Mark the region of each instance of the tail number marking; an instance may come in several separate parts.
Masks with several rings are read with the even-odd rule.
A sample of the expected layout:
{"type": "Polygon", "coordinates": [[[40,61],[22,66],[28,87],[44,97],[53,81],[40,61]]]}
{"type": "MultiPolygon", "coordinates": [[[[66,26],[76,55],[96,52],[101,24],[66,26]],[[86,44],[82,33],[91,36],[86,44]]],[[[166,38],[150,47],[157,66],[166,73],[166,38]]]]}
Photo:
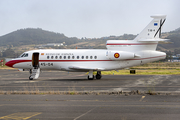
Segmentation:
{"type": "Polygon", "coordinates": [[[41,66],[53,66],[53,63],[41,63],[41,66]]]}

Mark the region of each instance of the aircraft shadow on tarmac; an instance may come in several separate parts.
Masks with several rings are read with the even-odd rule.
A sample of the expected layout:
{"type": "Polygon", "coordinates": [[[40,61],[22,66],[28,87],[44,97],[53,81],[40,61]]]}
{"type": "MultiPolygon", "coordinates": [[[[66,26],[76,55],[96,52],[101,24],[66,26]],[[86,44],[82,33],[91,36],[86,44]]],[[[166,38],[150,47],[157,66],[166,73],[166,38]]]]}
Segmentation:
{"type": "Polygon", "coordinates": [[[85,79],[54,79],[42,80],[45,81],[98,81],[96,80],[100,81],[98,79],[90,80],[83,78],[85,79]]]}

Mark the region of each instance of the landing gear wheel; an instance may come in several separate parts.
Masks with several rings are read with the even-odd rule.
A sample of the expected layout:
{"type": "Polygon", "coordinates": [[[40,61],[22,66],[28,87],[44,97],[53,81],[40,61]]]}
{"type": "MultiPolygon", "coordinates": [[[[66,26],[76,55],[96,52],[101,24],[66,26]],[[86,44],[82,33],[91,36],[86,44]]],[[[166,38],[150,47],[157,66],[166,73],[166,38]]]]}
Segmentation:
{"type": "Polygon", "coordinates": [[[30,75],[29,80],[33,80],[33,77],[32,79],[30,75]]]}
{"type": "Polygon", "coordinates": [[[96,75],[96,79],[101,79],[102,76],[98,74],[96,75]]]}
{"type": "Polygon", "coordinates": [[[89,77],[88,75],[88,80],[93,80],[94,79],[94,75],[93,74],[93,78],[89,78],[89,77]]]}
{"type": "Polygon", "coordinates": [[[96,78],[97,79],[101,79],[102,75],[101,77],[101,71],[97,71],[96,78]]]}
{"type": "Polygon", "coordinates": [[[31,68],[29,71],[30,74],[29,79],[29,80],[33,80],[33,78],[31,78],[32,70],[31,68]]]}

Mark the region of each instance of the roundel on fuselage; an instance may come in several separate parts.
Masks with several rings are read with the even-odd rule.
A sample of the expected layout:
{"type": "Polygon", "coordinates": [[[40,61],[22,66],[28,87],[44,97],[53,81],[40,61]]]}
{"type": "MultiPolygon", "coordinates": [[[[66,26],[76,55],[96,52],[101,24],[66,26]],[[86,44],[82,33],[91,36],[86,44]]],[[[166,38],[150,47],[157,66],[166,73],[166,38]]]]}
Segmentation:
{"type": "Polygon", "coordinates": [[[114,56],[115,58],[119,58],[120,56],[120,54],[119,53],[115,53],[114,56]]]}

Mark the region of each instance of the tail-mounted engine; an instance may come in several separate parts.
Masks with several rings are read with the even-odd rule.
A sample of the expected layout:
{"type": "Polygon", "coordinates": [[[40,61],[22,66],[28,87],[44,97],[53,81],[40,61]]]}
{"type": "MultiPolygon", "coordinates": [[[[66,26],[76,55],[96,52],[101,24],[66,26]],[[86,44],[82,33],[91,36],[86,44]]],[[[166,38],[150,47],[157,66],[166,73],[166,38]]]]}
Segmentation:
{"type": "Polygon", "coordinates": [[[130,52],[120,51],[107,51],[107,57],[108,55],[109,59],[114,60],[122,60],[131,59],[135,58],[135,54],[130,52]]]}

